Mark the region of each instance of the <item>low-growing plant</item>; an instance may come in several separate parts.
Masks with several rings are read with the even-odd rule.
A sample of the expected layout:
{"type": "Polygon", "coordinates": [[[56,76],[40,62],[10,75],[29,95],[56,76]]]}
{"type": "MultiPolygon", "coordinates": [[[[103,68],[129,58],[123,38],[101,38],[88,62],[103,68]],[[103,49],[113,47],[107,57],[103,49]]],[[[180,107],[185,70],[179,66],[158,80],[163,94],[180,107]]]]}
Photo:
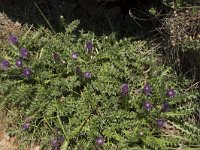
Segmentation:
{"type": "Polygon", "coordinates": [[[178,77],[171,68],[161,63],[156,54],[154,49],[149,49],[144,41],[136,41],[131,38],[125,38],[118,41],[114,34],[107,36],[96,37],[92,32],[86,33],[81,31],[77,34],[72,33],[78,25],[78,21],[74,21],[66,27],[66,32],[56,34],[43,28],[33,31],[29,30],[22,36],[17,37],[13,35],[9,37],[9,41],[4,42],[4,50],[0,55],[1,64],[0,105],[2,110],[7,111],[7,116],[12,119],[12,129],[10,134],[18,137],[21,141],[21,147],[31,143],[40,143],[42,149],[106,149],[166,149],[175,148],[193,145],[194,148],[200,142],[199,135],[200,131],[196,125],[186,123],[187,118],[196,108],[195,104],[197,100],[198,93],[192,82],[183,77],[178,77]],[[190,101],[190,105],[184,105],[190,101]]]}

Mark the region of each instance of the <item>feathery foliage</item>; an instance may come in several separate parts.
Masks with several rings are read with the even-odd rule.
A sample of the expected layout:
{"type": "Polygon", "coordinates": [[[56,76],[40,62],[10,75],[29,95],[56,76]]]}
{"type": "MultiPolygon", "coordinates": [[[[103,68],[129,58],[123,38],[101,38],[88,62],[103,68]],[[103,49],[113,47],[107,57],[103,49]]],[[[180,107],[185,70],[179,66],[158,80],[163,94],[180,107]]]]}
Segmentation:
{"type": "Polygon", "coordinates": [[[196,145],[200,142],[198,127],[184,121],[197,109],[194,106],[199,94],[190,81],[183,77],[179,77],[171,68],[161,63],[158,59],[154,49],[149,49],[144,41],[135,41],[134,39],[128,38],[117,40],[114,34],[107,36],[96,37],[93,33],[81,31],[74,35],[74,31],[78,25],[78,21],[75,21],[66,27],[65,33],[54,33],[43,28],[33,31],[29,30],[24,36],[20,36],[17,44],[5,42],[4,45],[6,50],[1,53],[0,59],[10,61],[10,67],[2,67],[0,71],[1,80],[0,89],[0,103],[1,109],[7,110],[7,115],[12,116],[11,112],[15,110],[18,115],[12,118],[17,126],[10,133],[17,136],[26,144],[33,142],[39,142],[43,149],[106,149],[164,149],[177,148],[181,145],[187,146],[196,145]],[[27,48],[28,54],[26,58],[20,57],[20,49],[23,47],[27,48]],[[22,59],[22,68],[15,65],[16,59],[22,59]],[[144,89],[145,85],[151,87],[144,89]],[[76,57],[72,55],[76,53],[76,57]],[[191,105],[187,105],[189,101],[191,105]]]}

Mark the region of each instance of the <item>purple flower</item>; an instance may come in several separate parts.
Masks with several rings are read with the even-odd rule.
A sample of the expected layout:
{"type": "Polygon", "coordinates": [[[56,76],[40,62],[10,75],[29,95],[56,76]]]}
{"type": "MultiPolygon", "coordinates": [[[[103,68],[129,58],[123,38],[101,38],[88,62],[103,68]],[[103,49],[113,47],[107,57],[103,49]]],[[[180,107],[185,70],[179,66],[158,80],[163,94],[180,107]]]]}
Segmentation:
{"type": "Polygon", "coordinates": [[[166,121],[162,119],[158,119],[156,123],[158,124],[156,125],[160,128],[163,127],[166,121]]]}
{"type": "Polygon", "coordinates": [[[87,51],[87,52],[91,52],[93,47],[93,45],[91,41],[87,41],[89,42],[86,42],[85,47],[87,51]]]}
{"type": "Polygon", "coordinates": [[[168,111],[170,107],[169,103],[167,102],[163,102],[162,107],[163,112],[164,111],[168,111]]]}
{"type": "Polygon", "coordinates": [[[23,71],[23,76],[28,77],[31,75],[31,70],[29,68],[25,68],[23,71]]]}
{"type": "Polygon", "coordinates": [[[169,98],[173,98],[174,97],[176,93],[173,89],[169,89],[166,94],[167,97],[169,98]]]}
{"type": "Polygon", "coordinates": [[[72,53],[72,57],[73,59],[77,59],[79,55],[77,54],[79,53],[76,52],[72,53]]]}
{"type": "Polygon", "coordinates": [[[143,89],[143,90],[145,94],[150,95],[150,94],[152,91],[152,89],[150,85],[146,84],[143,89]]]}
{"type": "Polygon", "coordinates": [[[15,35],[11,35],[10,37],[9,35],[8,41],[12,44],[17,44],[18,43],[18,39],[15,35]]]}
{"type": "Polygon", "coordinates": [[[4,69],[6,69],[10,67],[10,65],[9,61],[5,60],[3,60],[1,64],[1,67],[4,69]]]}
{"type": "Polygon", "coordinates": [[[22,67],[22,60],[21,59],[17,59],[15,64],[16,64],[17,67],[22,67]]]}
{"type": "Polygon", "coordinates": [[[60,150],[60,147],[63,142],[64,142],[64,137],[62,136],[58,136],[60,137],[54,137],[51,141],[51,145],[53,149],[54,150],[60,150]]]}
{"type": "Polygon", "coordinates": [[[23,58],[27,58],[28,54],[28,52],[26,48],[21,48],[20,52],[20,56],[23,58]]]}
{"type": "Polygon", "coordinates": [[[125,96],[128,94],[129,90],[129,85],[127,83],[123,83],[125,84],[122,84],[121,89],[121,93],[124,97],[125,96]]]}
{"type": "Polygon", "coordinates": [[[24,123],[22,126],[22,130],[26,130],[30,127],[30,123],[24,123]]]}
{"type": "Polygon", "coordinates": [[[150,111],[152,108],[152,104],[150,102],[146,101],[144,104],[144,108],[148,111],[150,111]]]}
{"type": "Polygon", "coordinates": [[[84,77],[87,79],[90,79],[92,75],[91,76],[91,72],[87,71],[84,73],[84,77]]]}
{"type": "Polygon", "coordinates": [[[58,150],[59,148],[59,142],[57,136],[55,139],[54,137],[51,141],[51,145],[53,150],[58,150]]]}
{"type": "Polygon", "coordinates": [[[99,146],[103,145],[104,144],[104,140],[103,137],[100,137],[96,139],[96,145],[99,146]]]}

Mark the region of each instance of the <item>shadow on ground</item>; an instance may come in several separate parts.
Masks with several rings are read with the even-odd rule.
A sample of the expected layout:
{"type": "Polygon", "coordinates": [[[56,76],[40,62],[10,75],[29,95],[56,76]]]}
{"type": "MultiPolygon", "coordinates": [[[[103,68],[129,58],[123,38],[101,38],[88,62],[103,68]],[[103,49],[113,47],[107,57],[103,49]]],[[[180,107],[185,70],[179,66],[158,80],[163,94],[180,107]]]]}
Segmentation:
{"type": "Polygon", "coordinates": [[[16,0],[0,0],[0,12],[4,12],[9,18],[15,22],[17,21],[23,24],[33,24],[37,26],[44,26],[49,27],[44,17],[48,20],[55,31],[59,32],[63,30],[63,27],[60,22],[60,16],[64,16],[67,24],[76,19],[80,20],[80,28],[87,32],[88,31],[93,31],[95,34],[100,35],[104,34],[107,35],[114,32],[120,37],[118,38],[124,37],[133,36],[131,37],[142,38],[147,37],[150,31],[154,30],[159,24],[158,18],[150,19],[154,17],[150,13],[144,14],[140,10],[134,11],[135,13],[131,15],[129,14],[129,10],[123,11],[118,5],[114,6],[107,7],[106,3],[103,3],[97,7],[95,4],[89,3],[92,0],[84,0],[85,3],[81,3],[80,0],[57,0],[53,1],[49,0],[38,0],[35,2],[32,0],[21,0],[20,2],[16,0]],[[136,16],[132,15],[136,14],[136,16]],[[41,14],[40,9],[42,12],[41,14]]]}

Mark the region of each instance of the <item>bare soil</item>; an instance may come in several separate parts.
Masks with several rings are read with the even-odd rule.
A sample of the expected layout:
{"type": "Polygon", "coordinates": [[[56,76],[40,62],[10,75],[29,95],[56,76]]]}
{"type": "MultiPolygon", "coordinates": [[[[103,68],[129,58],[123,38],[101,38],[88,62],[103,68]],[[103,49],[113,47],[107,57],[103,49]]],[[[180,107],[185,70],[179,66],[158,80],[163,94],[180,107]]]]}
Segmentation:
{"type": "Polygon", "coordinates": [[[16,138],[14,137],[11,138],[6,132],[5,122],[4,121],[3,116],[4,115],[0,114],[0,150],[17,150],[17,145],[16,138]]]}

